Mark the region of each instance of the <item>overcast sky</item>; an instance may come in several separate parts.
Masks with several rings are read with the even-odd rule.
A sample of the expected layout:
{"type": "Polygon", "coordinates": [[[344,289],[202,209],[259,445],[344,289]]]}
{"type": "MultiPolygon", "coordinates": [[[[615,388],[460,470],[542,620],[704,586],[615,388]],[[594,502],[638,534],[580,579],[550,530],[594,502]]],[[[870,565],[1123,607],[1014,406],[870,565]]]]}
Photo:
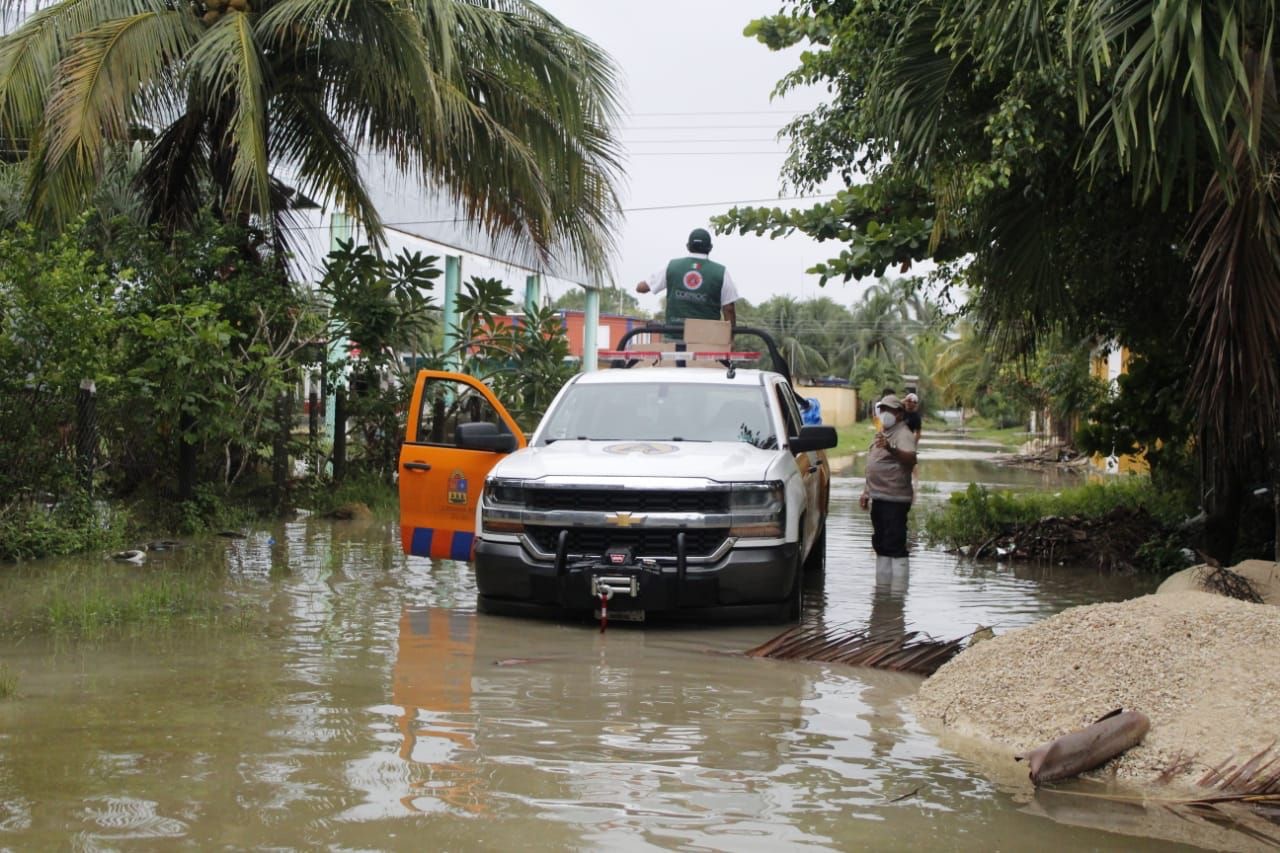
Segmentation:
{"type": "MultiPolygon", "coordinates": [[[[796,52],[777,54],[741,33],[751,19],[779,11],[781,0],[650,0],[644,3],[606,2],[599,0],[541,0],[542,7],[597,43],[612,56],[621,71],[623,114],[620,131],[626,156],[623,207],[628,209],[619,237],[620,251],[615,267],[617,283],[628,288],[683,251],[688,232],[732,205],[711,203],[761,200],[773,205],[781,190],[780,168],[785,158],[786,142],[775,140],[776,131],[798,111],[806,111],[821,100],[819,91],[770,100],[775,82],[796,65],[796,52]]],[[[844,303],[851,304],[862,291],[856,284],[829,283],[823,290],[803,270],[839,251],[838,244],[821,245],[800,236],[784,240],[716,235],[712,258],[728,266],[743,297],[757,303],[781,292],[810,297],[825,293],[844,303]]],[[[659,309],[660,296],[643,296],[643,307],[659,309]]]]}

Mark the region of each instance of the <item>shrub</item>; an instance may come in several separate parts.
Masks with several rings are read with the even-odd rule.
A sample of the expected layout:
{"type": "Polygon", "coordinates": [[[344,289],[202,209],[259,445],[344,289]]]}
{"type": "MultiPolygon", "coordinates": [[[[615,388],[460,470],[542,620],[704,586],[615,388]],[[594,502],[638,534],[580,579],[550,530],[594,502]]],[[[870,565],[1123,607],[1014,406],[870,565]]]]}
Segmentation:
{"type": "Polygon", "coordinates": [[[1055,493],[994,491],[972,482],[966,491],[953,494],[947,505],[929,516],[925,526],[926,539],[931,545],[942,544],[954,548],[981,544],[1017,525],[1029,523],[1042,518],[1056,516],[1101,517],[1117,509],[1144,510],[1165,526],[1171,526],[1184,518],[1191,505],[1188,495],[1155,487],[1146,477],[1127,477],[1108,481],[1089,483],[1055,493]]]}
{"type": "Polygon", "coordinates": [[[0,560],[21,560],[64,555],[93,550],[119,547],[126,539],[130,520],[125,512],[93,501],[79,492],[50,505],[32,501],[15,502],[0,506],[0,560]]]}

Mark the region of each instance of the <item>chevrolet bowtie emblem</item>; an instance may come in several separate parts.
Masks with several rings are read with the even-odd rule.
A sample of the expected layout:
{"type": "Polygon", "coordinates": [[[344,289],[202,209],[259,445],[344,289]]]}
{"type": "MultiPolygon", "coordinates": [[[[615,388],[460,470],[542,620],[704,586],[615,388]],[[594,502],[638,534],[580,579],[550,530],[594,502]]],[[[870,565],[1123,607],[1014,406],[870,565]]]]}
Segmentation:
{"type": "Polygon", "coordinates": [[[608,524],[625,528],[641,524],[646,516],[642,514],[635,514],[628,512],[616,512],[605,515],[605,522],[608,524]]]}

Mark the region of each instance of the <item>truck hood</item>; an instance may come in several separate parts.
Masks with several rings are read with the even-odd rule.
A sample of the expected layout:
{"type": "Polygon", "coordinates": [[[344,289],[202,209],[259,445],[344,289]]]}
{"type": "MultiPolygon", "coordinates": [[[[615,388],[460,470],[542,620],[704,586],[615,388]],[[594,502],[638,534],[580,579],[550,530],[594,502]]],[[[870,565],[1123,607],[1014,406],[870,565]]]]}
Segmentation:
{"type": "Polygon", "coordinates": [[[760,449],[744,442],[665,442],[560,440],[548,445],[524,448],[503,459],[493,470],[493,476],[519,479],[641,477],[664,478],[693,478],[725,482],[762,480],[781,451],[760,449]]]}

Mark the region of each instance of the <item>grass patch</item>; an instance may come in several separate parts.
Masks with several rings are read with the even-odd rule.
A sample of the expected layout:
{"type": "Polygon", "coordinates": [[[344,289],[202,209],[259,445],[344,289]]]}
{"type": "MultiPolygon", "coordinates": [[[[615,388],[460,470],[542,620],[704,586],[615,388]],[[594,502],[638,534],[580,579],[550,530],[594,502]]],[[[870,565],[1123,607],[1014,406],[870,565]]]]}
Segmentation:
{"type": "MultiPolygon", "coordinates": [[[[1004,452],[1014,452],[1030,438],[1029,434],[1022,427],[998,428],[991,427],[975,428],[966,428],[963,432],[940,419],[926,419],[923,424],[922,443],[926,448],[931,438],[939,440],[954,437],[961,437],[999,444],[1004,452]]],[[[875,436],[875,429],[872,421],[866,420],[847,426],[837,428],[838,444],[830,453],[839,454],[866,452],[875,436]]]]}
{"type": "Polygon", "coordinates": [[[125,626],[165,626],[187,621],[214,622],[222,619],[224,599],[219,579],[211,572],[179,572],[168,570],[155,570],[106,564],[102,566],[44,569],[36,576],[23,579],[11,579],[0,609],[5,633],[15,635],[42,633],[78,637],[96,636],[125,626]]]}
{"type": "Polygon", "coordinates": [[[949,431],[971,439],[999,444],[1007,452],[1015,452],[1033,436],[1022,426],[1004,428],[988,427],[966,428],[962,434],[957,430],[949,431]]]}
{"type": "Polygon", "coordinates": [[[930,545],[940,544],[953,548],[984,542],[1014,526],[1031,523],[1043,518],[1075,516],[1083,518],[1099,518],[1117,509],[1144,510],[1166,527],[1171,527],[1185,517],[1190,507],[1188,497],[1169,490],[1156,488],[1148,477],[1133,476],[1069,488],[1056,493],[995,491],[972,482],[966,491],[952,494],[947,504],[928,515],[925,526],[925,536],[930,545]]]}
{"type": "Polygon", "coordinates": [[[875,430],[871,421],[861,421],[852,425],[837,428],[837,434],[838,442],[837,447],[827,452],[834,455],[841,455],[864,452],[868,449],[875,435],[875,430]]]}
{"type": "Polygon", "coordinates": [[[5,699],[14,695],[17,691],[18,679],[17,675],[10,670],[6,665],[0,664],[0,699],[5,699]]]}

